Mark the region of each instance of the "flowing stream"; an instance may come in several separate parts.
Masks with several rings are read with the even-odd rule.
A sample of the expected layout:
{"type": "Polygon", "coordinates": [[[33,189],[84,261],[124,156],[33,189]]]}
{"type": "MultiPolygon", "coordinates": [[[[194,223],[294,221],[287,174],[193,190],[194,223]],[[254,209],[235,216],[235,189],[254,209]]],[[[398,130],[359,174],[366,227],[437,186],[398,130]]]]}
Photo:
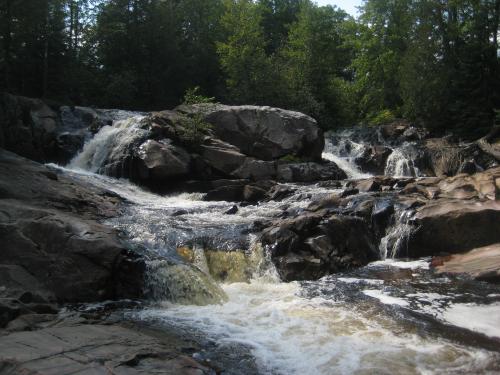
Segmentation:
{"type": "MultiPolygon", "coordinates": [[[[255,359],[260,374],[439,374],[500,373],[500,288],[494,285],[467,280],[436,276],[429,268],[429,259],[413,261],[391,259],[394,240],[390,239],[380,246],[383,260],[354,271],[325,277],[317,281],[281,283],[270,260],[251,232],[253,222],[277,217],[285,210],[301,211],[312,201],[337,191],[312,184],[300,187],[295,194],[279,202],[268,202],[253,206],[241,207],[235,215],[223,214],[234,205],[229,202],[203,202],[201,194],[154,195],[126,181],[99,175],[100,163],[137,135],[137,119],[106,127],[85,145],[84,149],[68,167],[59,169],[83,181],[112,191],[124,198],[127,203],[122,215],[106,222],[124,233],[130,242],[150,254],[149,285],[152,291],[153,301],[149,307],[128,313],[134,318],[166,325],[190,334],[209,338],[220,348],[244,347],[255,359]]],[[[324,151],[348,171],[351,178],[364,177],[352,160],[333,146],[324,151]]],[[[255,373],[242,363],[236,374],[255,373]]],[[[388,233],[399,240],[400,233],[388,233]]]]}
{"type": "Polygon", "coordinates": [[[373,176],[369,173],[362,172],[356,162],[372,145],[377,144],[389,148],[391,152],[385,163],[384,175],[395,177],[418,177],[422,175],[415,163],[418,153],[415,145],[409,142],[405,142],[399,145],[391,145],[380,136],[374,137],[374,131],[366,128],[354,128],[350,129],[345,129],[334,132],[330,132],[325,135],[325,149],[323,154],[323,158],[337,163],[347,174],[348,178],[355,179],[367,178],[373,176]]]}

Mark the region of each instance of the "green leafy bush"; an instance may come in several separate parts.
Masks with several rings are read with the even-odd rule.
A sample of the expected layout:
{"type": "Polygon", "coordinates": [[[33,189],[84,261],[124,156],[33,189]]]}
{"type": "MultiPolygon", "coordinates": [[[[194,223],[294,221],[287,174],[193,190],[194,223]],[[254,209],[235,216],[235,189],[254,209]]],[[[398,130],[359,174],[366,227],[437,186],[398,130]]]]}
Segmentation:
{"type": "Polygon", "coordinates": [[[184,117],[181,121],[181,136],[188,141],[193,142],[198,144],[202,142],[205,136],[210,135],[212,129],[212,125],[210,123],[206,122],[201,114],[196,114],[192,117],[184,117]]]}
{"type": "Polygon", "coordinates": [[[196,87],[189,89],[185,92],[184,99],[183,103],[189,105],[193,104],[210,103],[215,103],[215,99],[214,97],[210,97],[204,96],[200,94],[200,88],[201,87],[197,86],[196,87]]]}
{"type": "Polygon", "coordinates": [[[396,117],[392,111],[388,110],[383,110],[379,112],[370,116],[368,120],[369,124],[373,126],[382,125],[389,123],[395,120],[397,118],[396,117]]]}

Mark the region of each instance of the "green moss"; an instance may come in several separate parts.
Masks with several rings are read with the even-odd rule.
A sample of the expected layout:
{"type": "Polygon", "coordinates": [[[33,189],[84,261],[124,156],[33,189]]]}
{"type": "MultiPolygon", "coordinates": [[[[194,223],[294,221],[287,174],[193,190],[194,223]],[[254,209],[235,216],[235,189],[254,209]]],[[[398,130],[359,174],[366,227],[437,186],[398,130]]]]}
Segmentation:
{"type": "Polygon", "coordinates": [[[295,155],[291,154],[289,154],[280,158],[280,161],[287,163],[300,163],[304,161],[299,157],[295,155]]]}

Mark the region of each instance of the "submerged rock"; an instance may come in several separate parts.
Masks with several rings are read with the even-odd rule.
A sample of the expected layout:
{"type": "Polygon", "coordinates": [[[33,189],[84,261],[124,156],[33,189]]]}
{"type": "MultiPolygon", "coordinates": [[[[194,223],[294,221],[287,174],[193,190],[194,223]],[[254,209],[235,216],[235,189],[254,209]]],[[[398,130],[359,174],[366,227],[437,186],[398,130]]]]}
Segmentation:
{"type": "Polygon", "coordinates": [[[188,264],[176,263],[164,259],[147,262],[147,288],[146,295],[153,300],[159,302],[166,301],[181,304],[200,305],[219,304],[227,301],[227,296],[220,286],[207,274],[199,269],[188,264]]]}

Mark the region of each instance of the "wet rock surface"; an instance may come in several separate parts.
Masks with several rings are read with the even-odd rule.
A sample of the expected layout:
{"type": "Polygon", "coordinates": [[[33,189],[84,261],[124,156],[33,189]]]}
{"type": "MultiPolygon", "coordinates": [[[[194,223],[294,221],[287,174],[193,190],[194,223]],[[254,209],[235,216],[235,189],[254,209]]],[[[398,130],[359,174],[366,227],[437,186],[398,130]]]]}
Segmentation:
{"type": "MultiPolygon", "coordinates": [[[[25,316],[11,323],[0,335],[0,371],[4,374],[71,374],[75,373],[112,374],[146,374],[159,373],[163,374],[208,375],[220,373],[220,361],[205,350],[204,346],[198,342],[170,331],[167,327],[156,327],[126,319],[119,313],[106,314],[67,312],[61,315],[47,315],[25,316]]],[[[253,366],[249,362],[248,369],[253,366]]]]}
{"type": "Polygon", "coordinates": [[[116,215],[121,201],[106,191],[84,186],[43,166],[0,149],[0,234],[2,245],[0,253],[0,265],[3,271],[2,306],[6,306],[8,318],[3,318],[3,325],[16,316],[28,312],[54,311],[54,303],[98,301],[108,299],[140,297],[142,292],[144,265],[139,256],[127,248],[119,238],[117,232],[99,223],[100,219],[116,215]]]}
{"type": "MultiPolygon", "coordinates": [[[[262,234],[262,242],[269,248],[281,276],[287,280],[316,279],[328,274],[361,266],[381,257],[392,255],[402,257],[418,258],[424,256],[459,253],[479,247],[500,243],[500,207],[498,202],[500,169],[495,168],[473,175],[463,174],[448,178],[408,178],[376,177],[348,182],[342,191],[312,202],[306,211],[293,213],[285,219],[280,219],[267,224],[262,234]]],[[[484,261],[485,272],[491,272],[484,261]]]]}

